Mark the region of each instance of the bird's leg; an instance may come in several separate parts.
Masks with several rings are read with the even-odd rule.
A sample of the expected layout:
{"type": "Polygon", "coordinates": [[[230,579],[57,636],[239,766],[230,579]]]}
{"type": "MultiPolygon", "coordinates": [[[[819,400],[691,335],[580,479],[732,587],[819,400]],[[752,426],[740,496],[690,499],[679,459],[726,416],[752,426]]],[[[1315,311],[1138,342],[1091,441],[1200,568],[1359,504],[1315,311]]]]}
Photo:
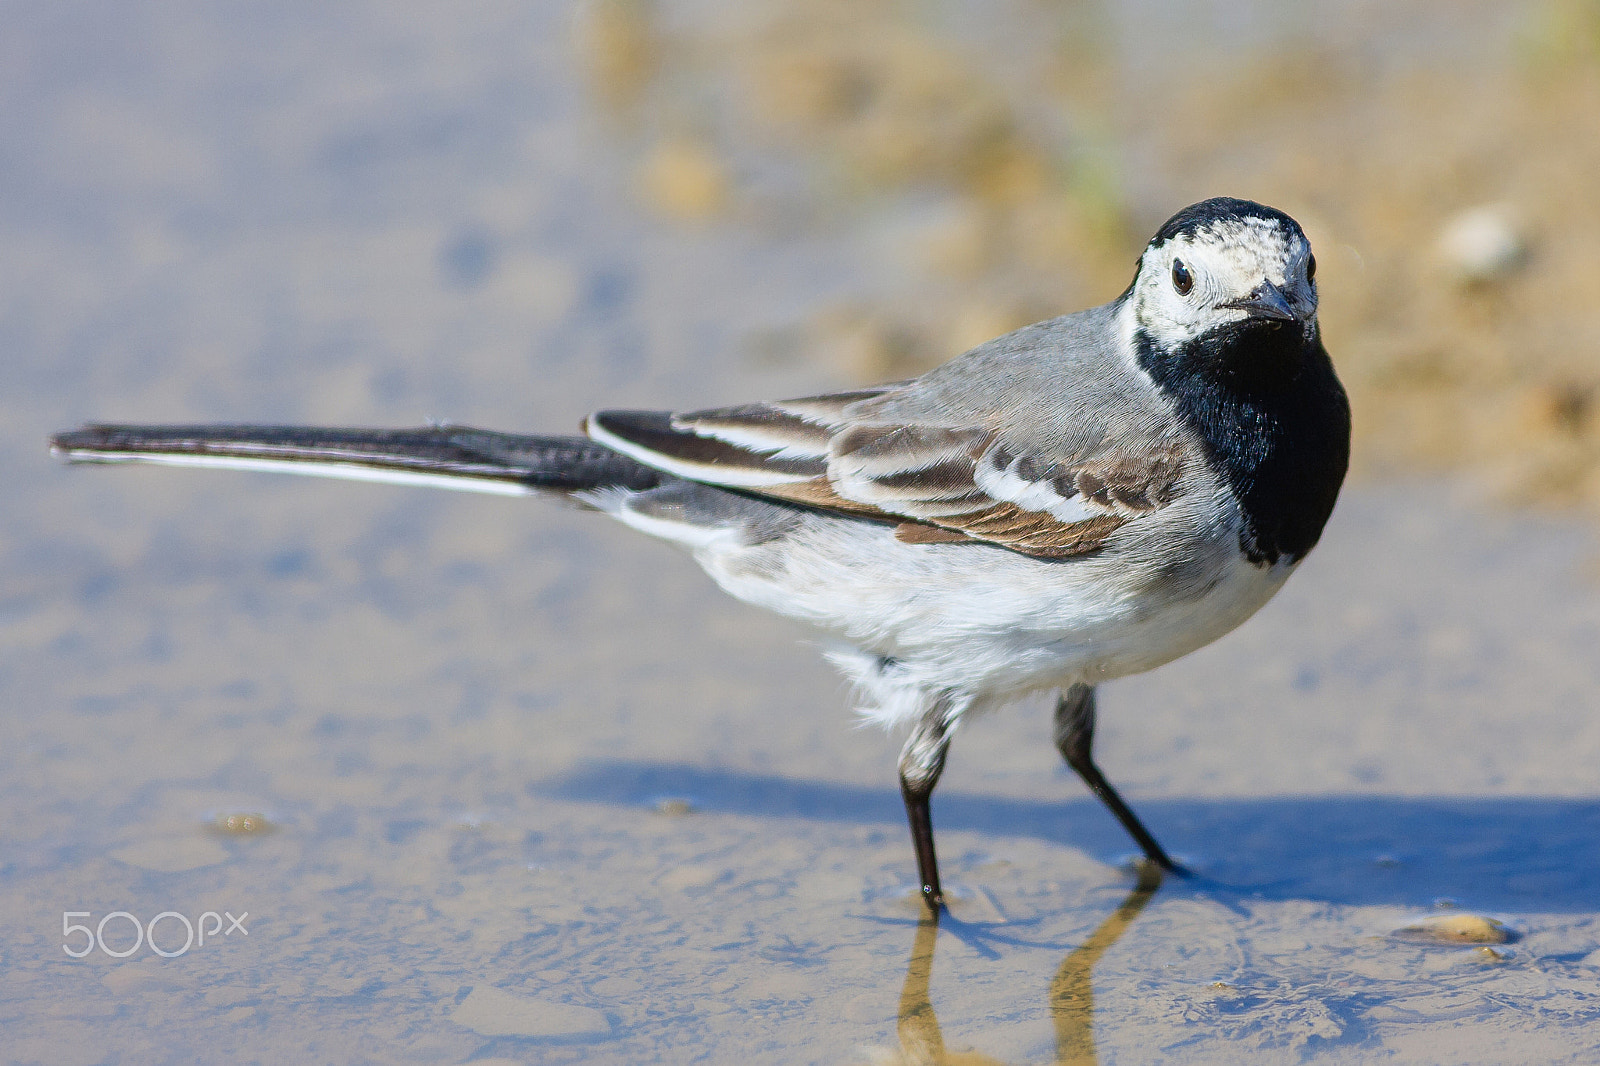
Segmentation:
{"type": "Polygon", "coordinates": [[[922,895],[931,912],[936,916],[943,902],[938,872],[929,802],[933,790],[943,770],[950,739],[950,727],[943,706],[939,705],[929,710],[913,729],[899,757],[899,777],[918,863],[922,895]]]}
{"type": "Polygon", "coordinates": [[[1174,863],[1102,774],[1092,759],[1092,745],[1096,721],[1095,690],[1091,685],[1077,684],[1063,691],[1055,711],[1054,740],[1066,763],[1081,777],[1091,790],[1117,818],[1142,849],[1150,861],[1163,870],[1181,874],[1186,871],[1174,863]]]}

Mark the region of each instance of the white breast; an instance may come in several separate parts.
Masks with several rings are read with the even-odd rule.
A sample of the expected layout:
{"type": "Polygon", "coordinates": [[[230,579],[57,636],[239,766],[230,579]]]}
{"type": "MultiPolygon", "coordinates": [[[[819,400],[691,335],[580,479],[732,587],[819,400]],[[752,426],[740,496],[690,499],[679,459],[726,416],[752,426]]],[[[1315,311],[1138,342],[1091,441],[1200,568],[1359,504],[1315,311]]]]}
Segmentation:
{"type": "MultiPolygon", "coordinates": [[[[1071,559],[1042,561],[988,545],[901,544],[889,526],[809,515],[785,536],[752,545],[735,538],[695,539],[694,556],[723,589],[740,599],[810,623],[874,657],[893,657],[899,682],[929,691],[965,693],[975,708],[1009,701],[1030,692],[1080,682],[1094,683],[1154,668],[1213,641],[1245,621],[1281,587],[1292,566],[1255,567],[1239,554],[1237,515],[1194,513],[1223,506],[1214,498],[1178,506],[1124,528],[1100,553],[1071,559]]],[[[872,716],[892,720],[899,716],[888,705],[872,716]]]]}

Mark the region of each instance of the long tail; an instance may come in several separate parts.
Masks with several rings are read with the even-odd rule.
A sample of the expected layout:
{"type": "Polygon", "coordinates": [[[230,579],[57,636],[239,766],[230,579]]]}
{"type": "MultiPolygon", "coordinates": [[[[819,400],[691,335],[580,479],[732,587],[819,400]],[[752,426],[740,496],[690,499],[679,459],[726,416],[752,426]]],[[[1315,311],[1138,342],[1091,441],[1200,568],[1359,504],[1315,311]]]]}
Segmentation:
{"type": "Polygon", "coordinates": [[[447,425],[400,430],[236,425],[180,425],[158,426],[92,424],[51,438],[52,451],[73,463],[149,463],[273,471],[373,481],[429,485],[462,490],[517,495],[541,491],[564,493],[608,487],[642,490],[654,487],[670,477],[584,437],[518,435],[447,425]]]}

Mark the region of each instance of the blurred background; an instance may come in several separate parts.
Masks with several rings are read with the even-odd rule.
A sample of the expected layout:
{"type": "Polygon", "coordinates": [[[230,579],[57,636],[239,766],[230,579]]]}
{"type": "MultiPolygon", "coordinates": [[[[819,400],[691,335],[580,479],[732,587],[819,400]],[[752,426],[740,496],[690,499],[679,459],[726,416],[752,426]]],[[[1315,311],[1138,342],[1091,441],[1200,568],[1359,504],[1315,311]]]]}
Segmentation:
{"type": "Polygon", "coordinates": [[[1112,1061],[1585,1062],[1600,1056],[1599,602],[1591,519],[1600,513],[1600,3],[1595,0],[606,0],[409,4],[371,0],[12,0],[0,28],[0,855],[0,1061],[927,1061],[901,1041],[908,1002],[950,1042],[1007,1061],[1046,1061],[1069,1044],[1112,1061]],[[47,435],[88,420],[416,424],[438,418],[507,430],[564,431],[598,407],[700,408],[912,375],[1014,326],[1115,298],[1153,229],[1184,204],[1216,194],[1261,199],[1298,217],[1317,248],[1324,334],[1356,410],[1355,472],[1323,544],[1261,617],[1207,650],[1102,694],[1101,763],[1166,843],[1207,875],[1130,905],[1126,838],[1058,763],[1042,701],[962,731],[934,808],[958,922],[917,939],[910,854],[892,771],[897,739],[852,726],[849,695],[796,627],[728,600],[677,552],[585,514],[528,502],[244,474],[62,468],[45,453],[47,435]],[[251,938],[173,957],[62,954],[62,912],[249,910],[251,938]],[[1396,935],[1443,911],[1504,921],[1508,942],[1440,944],[1396,935]],[[1090,1043],[1063,1041],[1046,995],[1072,967],[1090,1043]]]}
{"type": "MultiPolygon", "coordinates": [[[[1599,231],[1600,6],[1589,0],[1270,3],[1245,0],[902,2],[895,0],[588,0],[580,4],[472,5],[454,12],[252,7],[17,5],[3,48],[6,337],[47,351],[50,373],[73,374],[93,350],[126,360],[205,349],[262,365],[312,347],[328,365],[307,418],[457,408],[441,364],[500,355],[492,374],[512,394],[531,392],[531,353],[583,347],[582,310],[624,307],[642,286],[594,262],[605,242],[674,241],[681,259],[723,264],[779,248],[800,275],[755,306],[745,294],[699,337],[771,366],[823,366],[839,380],[870,381],[914,373],[1010,328],[1118,294],[1148,233],[1179,205],[1220,193],[1269,201],[1300,218],[1322,254],[1325,333],[1356,404],[1358,470],[1371,474],[1465,466],[1506,496],[1599,508],[1600,273],[1591,262],[1599,231]],[[586,221],[562,179],[616,197],[603,224],[586,221]],[[213,287],[204,297],[169,293],[191,268],[213,287]],[[163,288],[183,311],[148,314],[163,288]]],[[[263,391],[287,405],[285,377],[230,364],[219,380],[192,383],[183,415],[212,417],[262,411],[263,391]]]]}
{"type": "Polygon", "coordinates": [[[751,229],[781,240],[844,228],[861,233],[864,253],[879,258],[871,290],[816,311],[790,330],[751,341],[831,360],[863,382],[915,373],[1010,328],[1104,300],[1122,289],[1149,233],[1178,206],[1214,194],[1238,195],[1281,206],[1301,220],[1322,255],[1325,330],[1357,409],[1357,470],[1371,474],[1466,466],[1512,497],[1600,507],[1600,274],[1590,263],[1600,239],[1600,121],[1600,5],[1584,0],[1513,3],[1019,3],[755,2],[729,10],[706,4],[595,0],[579,14],[578,43],[593,100],[628,157],[642,204],[684,225],[751,229]]]}

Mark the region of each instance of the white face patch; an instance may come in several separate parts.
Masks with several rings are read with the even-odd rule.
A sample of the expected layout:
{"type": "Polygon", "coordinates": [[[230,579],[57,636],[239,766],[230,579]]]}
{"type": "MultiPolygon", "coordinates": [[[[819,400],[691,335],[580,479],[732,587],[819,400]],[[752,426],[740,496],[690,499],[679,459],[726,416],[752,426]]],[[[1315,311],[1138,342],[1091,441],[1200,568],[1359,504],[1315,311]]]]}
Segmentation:
{"type": "Polygon", "coordinates": [[[1310,246],[1303,236],[1274,219],[1245,216],[1220,220],[1202,226],[1194,232],[1149,245],[1142,258],[1132,297],[1135,320],[1159,346],[1170,349],[1194,340],[1219,327],[1246,319],[1251,312],[1225,304],[1250,297],[1268,283],[1280,290],[1295,318],[1308,333],[1314,328],[1317,302],[1316,284],[1306,275],[1312,261],[1310,246]],[[1175,277],[1175,264],[1182,264],[1175,277]]]}

